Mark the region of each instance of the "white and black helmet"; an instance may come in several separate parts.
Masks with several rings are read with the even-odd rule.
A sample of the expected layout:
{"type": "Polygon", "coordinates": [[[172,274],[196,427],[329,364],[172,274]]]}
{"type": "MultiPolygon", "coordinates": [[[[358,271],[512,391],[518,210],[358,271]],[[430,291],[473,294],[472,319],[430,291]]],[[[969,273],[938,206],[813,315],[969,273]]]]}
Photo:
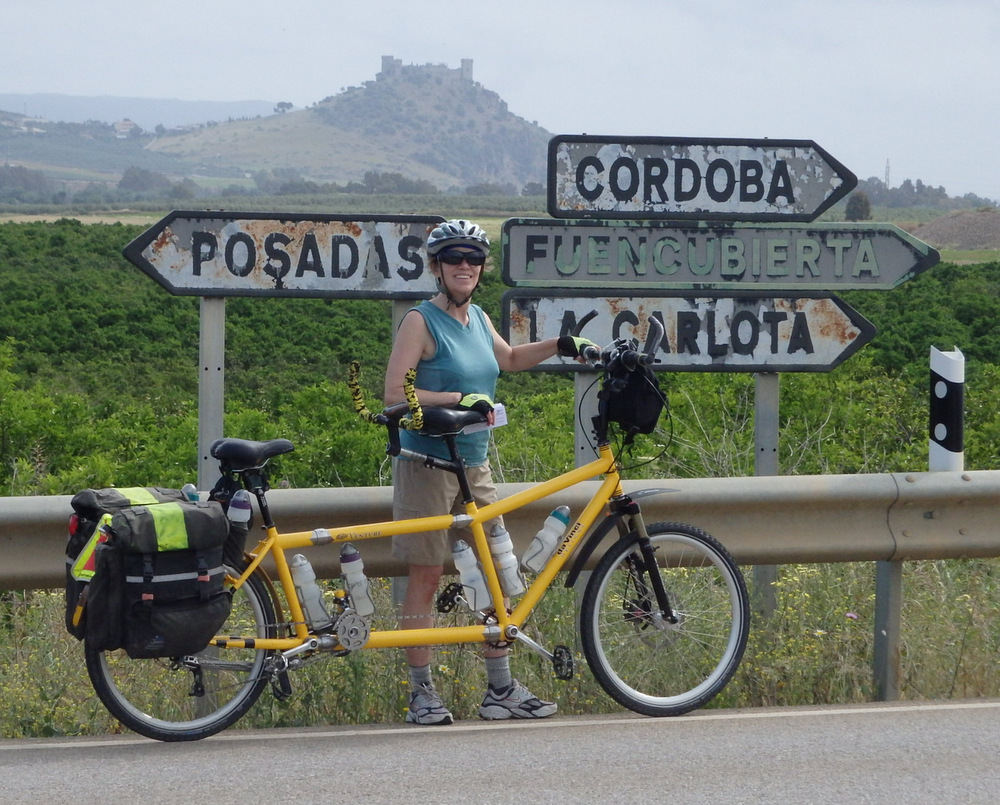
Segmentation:
{"type": "Polygon", "coordinates": [[[440,224],[432,230],[427,242],[427,251],[430,256],[435,256],[446,247],[459,246],[475,247],[484,253],[488,255],[490,243],[483,229],[477,225],[469,221],[461,219],[454,219],[440,224]]]}

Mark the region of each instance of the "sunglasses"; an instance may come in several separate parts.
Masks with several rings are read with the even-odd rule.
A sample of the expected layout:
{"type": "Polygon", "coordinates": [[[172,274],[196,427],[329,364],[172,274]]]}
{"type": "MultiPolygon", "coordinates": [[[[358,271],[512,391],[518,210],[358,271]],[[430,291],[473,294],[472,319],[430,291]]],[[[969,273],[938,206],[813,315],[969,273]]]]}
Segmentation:
{"type": "Polygon", "coordinates": [[[460,265],[463,261],[467,262],[471,266],[484,266],[487,257],[481,253],[473,252],[450,251],[439,254],[437,259],[441,262],[450,265],[460,265]]]}

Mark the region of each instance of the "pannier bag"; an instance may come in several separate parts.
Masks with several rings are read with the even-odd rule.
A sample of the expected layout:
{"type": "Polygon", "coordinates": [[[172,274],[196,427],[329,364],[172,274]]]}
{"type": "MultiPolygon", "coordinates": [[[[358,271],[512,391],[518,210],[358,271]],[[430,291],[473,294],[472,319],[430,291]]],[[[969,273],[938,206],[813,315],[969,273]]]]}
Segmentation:
{"type": "Polygon", "coordinates": [[[71,501],[73,512],[69,525],[69,536],[66,549],[66,628],[75,638],[83,640],[86,630],[87,600],[90,594],[89,585],[94,575],[97,544],[105,538],[99,527],[109,525],[112,513],[134,505],[145,505],[175,501],[182,501],[186,499],[180,490],[157,487],[130,487],[124,488],[86,489],[76,494],[71,501]]]}
{"type": "MultiPolygon", "coordinates": [[[[103,651],[123,648],[132,658],[175,657],[202,651],[228,617],[231,604],[230,595],[224,588],[223,552],[229,535],[229,522],[219,502],[190,502],[180,499],[126,507],[101,515],[94,535],[81,554],[93,543],[92,571],[84,593],[83,635],[89,646],[103,651]]],[[[153,497],[173,498],[172,489],[153,497]]],[[[74,568],[82,562],[78,555],[74,568]]]]}

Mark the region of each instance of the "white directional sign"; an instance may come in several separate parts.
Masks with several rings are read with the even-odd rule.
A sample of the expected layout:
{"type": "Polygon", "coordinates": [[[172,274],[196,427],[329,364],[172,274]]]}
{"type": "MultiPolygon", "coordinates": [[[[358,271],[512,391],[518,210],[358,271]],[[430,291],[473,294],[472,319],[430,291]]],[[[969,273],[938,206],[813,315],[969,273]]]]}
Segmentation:
{"type": "Polygon", "coordinates": [[[509,219],[503,226],[503,279],[515,287],[628,289],[641,293],[644,289],[795,290],[891,289],[938,262],[939,252],[893,225],[864,223],[802,224],[691,223],[530,219],[509,219]]]}
{"type": "Polygon", "coordinates": [[[811,221],[851,191],[857,185],[857,177],[811,140],[790,140],[647,137],[613,137],[586,135],[560,135],[550,140],[548,160],[548,211],[553,217],[574,218],[599,217],[604,218],[737,219],[747,221],[811,221]]]}
{"type": "MultiPolygon", "coordinates": [[[[578,333],[603,346],[618,338],[633,338],[643,344],[651,317],[659,318],[666,330],[653,368],[662,370],[759,372],[826,371],[836,367],[875,336],[874,326],[835,296],[819,294],[810,297],[784,296],[647,295],[640,298],[624,296],[559,296],[554,293],[515,290],[504,293],[502,328],[505,336],[513,346],[572,333],[584,322],[578,333]]],[[[556,356],[544,362],[541,369],[573,371],[581,368],[575,361],[556,356]]]]}
{"type": "Polygon", "coordinates": [[[242,296],[401,298],[422,298],[434,293],[435,284],[427,268],[426,239],[431,229],[444,219],[434,216],[347,216],[191,211],[174,211],[125,247],[124,256],[175,295],[242,296]]]}

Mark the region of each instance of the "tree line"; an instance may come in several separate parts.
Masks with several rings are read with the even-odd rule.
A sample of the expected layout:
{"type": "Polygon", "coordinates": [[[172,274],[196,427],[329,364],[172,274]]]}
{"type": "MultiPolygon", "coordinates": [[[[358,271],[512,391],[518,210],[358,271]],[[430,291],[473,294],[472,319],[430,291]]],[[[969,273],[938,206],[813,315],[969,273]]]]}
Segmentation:
{"type": "MultiPolygon", "coordinates": [[[[0,495],[67,494],[88,486],[155,484],[181,486],[196,474],[199,300],[172,296],[122,258],[121,250],[142,228],[120,224],[88,225],[65,218],[55,223],[0,223],[0,477],[0,495]]],[[[843,297],[880,329],[874,341],[832,373],[788,373],[781,377],[781,472],[807,474],[906,471],[927,468],[928,349],[960,347],[967,359],[966,465],[970,469],[996,469],[1000,416],[993,390],[1000,380],[1000,263],[970,266],[941,264],[891,292],[854,291],[843,297]]],[[[390,344],[390,303],[379,300],[265,299],[227,299],[226,434],[254,439],[285,437],[296,443],[296,451],[281,459],[276,477],[295,486],[365,486],[387,482],[383,431],[357,422],[346,385],[347,365],[359,358],[372,402],[377,405],[390,344]]],[[[753,474],[753,377],[742,373],[678,373],[660,375],[670,401],[671,419],[636,449],[645,477],[753,474]]],[[[573,466],[573,380],[563,375],[528,373],[501,377],[498,394],[517,425],[496,431],[497,460],[507,481],[535,481],[573,466]]],[[[503,285],[496,271],[488,273],[477,299],[498,323],[503,285]]]]}

